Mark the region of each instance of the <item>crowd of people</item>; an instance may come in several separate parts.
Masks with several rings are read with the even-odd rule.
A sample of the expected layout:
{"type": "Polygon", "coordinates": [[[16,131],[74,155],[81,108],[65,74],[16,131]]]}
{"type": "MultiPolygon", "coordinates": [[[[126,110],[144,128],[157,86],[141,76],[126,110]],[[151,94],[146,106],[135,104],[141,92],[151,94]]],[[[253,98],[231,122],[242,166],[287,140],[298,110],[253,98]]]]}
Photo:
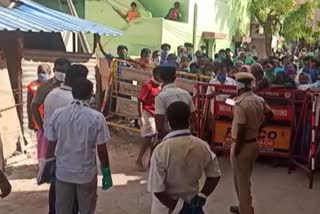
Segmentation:
{"type": "MultiPolygon", "coordinates": [[[[200,74],[211,77],[210,83],[236,86],[239,96],[235,106],[232,127],[231,163],[234,175],[234,184],[240,206],[231,206],[231,212],[243,214],[253,214],[250,180],[258,150],[257,138],[266,118],[272,118],[272,112],[263,99],[254,94],[254,91],[272,87],[291,89],[320,89],[320,63],[315,57],[305,56],[299,63],[290,55],[265,59],[258,58],[254,47],[250,49],[241,48],[234,54],[230,49],[220,50],[211,60],[204,47],[194,53],[192,44],[188,43],[178,47],[176,54],[172,53],[170,44],[161,44],[161,50],[152,52],[147,48],[142,48],[140,59],[129,59],[128,48],[122,44],[117,48],[118,59],[130,61],[130,65],[140,69],[152,70],[153,74],[152,78],[143,84],[139,98],[138,112],[140,117],[141,134],[145,141],[142,145],[136,164],[143,169],[142,158],[148,147],[152,149],[149,174],[148,188],[153,197],[151,214],[174,213],[187,214],[191,213],[203,214],[203,206],[218,184],[221,174],[217,159],[207,143],[191,135],[195,122],[195,108],[190,93],[175,85],[177,70],[187,73],[200,74]],[[204,172],[206,177],[204,186],[200,189],[199,182],[204,172]],[[157,141],[157,147],[152,146],[157,141]]],[[[112,182],[107,145],[111,138],[104,115],[90,107],[89,103],[93,92],[93,83],[87,80],[88,70],[84,65],[70,63],[68,59],[56,59],[53,70],[54,76],[50,78],[51,70],[48,65],[39,65],[37,73],[39,78],[28,85],[28,100],[29,128],[37,132],[39,165],[43,167],[48,161],[54,160],[55,173],[50,181],[49,200],[49,214],[94,213],[97,199],[97,173],[96,152],[99,158],[101,171],[103,176],[102,187],[105,191],[112,186],[112,182]]],[[[0,186],[3,197],[10,193],[11,186],[0,170],[0,186]]],[[[115,58],[110,54],[106,54],[99,42],[100,49],[108,59],[115,58]]],[[[208,95],[214,92],[209,87],[208,95]]]]}
{"type": "Polygon", "coordinates": [[[107,58],[116,58],[129,61],[134,64],[132,66],[138,69],[149,70],[156,66],[164,64],[169,64],[175,67],[179,71],[192,74],[198,74],[211,77],[210,83],[226,85],[235,85],[235,74],[239,72],[248,72],[253,74],[256,80],[256,90],[260,90],[268,88],[274,88],[297,89],[305,90],[310,89],[320,89],[320,58],[309,55],[303,55],[298,58],[296,56],[285,53],[279,56],[273,56],[266,58],[259,58],[255,46],[248,48],[248,45],[241,47],[234,54],[230,48],[219,50],[212,59],[206,51],[206,47],[201,45],[200,50],[194,51],[194,46],[190,43],[178,46],[177,50],[172,50],[170,44],[166,43],[162,44],[159,50],[152,51],[148,48],[142,48],[139,59],[133,59],[128,56],[129,50],[125,45],[120,45],[117,50],[118,56],[113,56],[104,52],[102,45],[99,42],[99,47],[107,58]]]}

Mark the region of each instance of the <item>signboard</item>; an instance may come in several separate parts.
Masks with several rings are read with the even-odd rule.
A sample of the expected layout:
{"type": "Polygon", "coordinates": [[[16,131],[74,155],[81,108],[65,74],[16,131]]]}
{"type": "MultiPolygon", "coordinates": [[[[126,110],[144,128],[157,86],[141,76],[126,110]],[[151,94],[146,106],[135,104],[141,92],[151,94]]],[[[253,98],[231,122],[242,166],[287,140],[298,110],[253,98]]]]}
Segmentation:
{"type": "Polygon", "coordinates": [[[215,112],[214,110],[214,115],[220,116],[224,116],[233,117],[233,107],[230,105],[225,104],[225,102],[217,101],[216,100],[214,104],[215,112]]]}
{"type": "Polygon", "coordinates": [[[122,82],[120,80],[119,84],[120,82],[119,89],[119,93],[122,94],[129,95],[135,97],[139,97],[140,92],[141,88],[140,86],[131,84],[130,83],[122,82]]]}
{"type": "MultiPolygon", "coordinates": [[[[294,113],[294,108],[291,106],[271,106],[271,108],[274,114],[274,116],[273,120],[278,121],[292,121],[294,113]]],[[[232,106],[225,104],[225,102],[217,101],[214,103],[214,107],[215,109],[214,114],[218,116],[224,116],[233,117],[233,110],[232,106]]]]}
{"type": "Polygon", "coordinates": [[[137,101],[136,101],[129,99],[118,97],[117,96],[116,112],[117,114],[130,117],[136,118],[140,117],[138,115],[138,105],[137,101]]]}
{"type": "MultiPolygon", "coordinates": [[[[260,146],[261,151],[288,152],[290,146],[291,134],[291,127],[272,126],[268,126],[261,131],[258,138],[258,142],[260,146]]],[[[224,122],[220,121],[215,123],[216,125],[214,131],[214,137],[213,141],[215,146],[222,146],[226,148],[229,148],[232,142],[231,133],[231,122],[224,122]]]]}

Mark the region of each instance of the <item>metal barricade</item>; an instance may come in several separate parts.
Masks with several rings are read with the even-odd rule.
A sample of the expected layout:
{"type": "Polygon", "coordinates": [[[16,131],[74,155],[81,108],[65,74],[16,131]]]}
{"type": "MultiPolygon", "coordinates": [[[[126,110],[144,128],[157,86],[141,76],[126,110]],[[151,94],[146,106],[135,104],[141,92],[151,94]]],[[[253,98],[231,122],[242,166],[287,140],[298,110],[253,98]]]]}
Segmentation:
{"type": "MultiPolygon", "coordinates": [[[[141,87],[145,82],[151,79],[153,66],[148,66],[142,67],[138,64],[132,60],[128,61],[114,59],[111,63],[112,73],[110,81],[110,87],[106,89],[102,104],[101,111],[102,112],[108,109],[107,119],[111,117],[116,116],[120,117],[128,121],[132,121],[138,119],[138,99],[141,87]]],[[[194,85],[198,82],[205,81],[209,81],[211,77],[200,75],[177,71],[176,85],[192,94],[194,93],[194,85]]],[[[127,123],[127,125],[121,125],[108,121],[110,125],[116,126],[122,128],[127,128],[131,130],[140,131],[132,123],[129,127],[127,123]]]]}

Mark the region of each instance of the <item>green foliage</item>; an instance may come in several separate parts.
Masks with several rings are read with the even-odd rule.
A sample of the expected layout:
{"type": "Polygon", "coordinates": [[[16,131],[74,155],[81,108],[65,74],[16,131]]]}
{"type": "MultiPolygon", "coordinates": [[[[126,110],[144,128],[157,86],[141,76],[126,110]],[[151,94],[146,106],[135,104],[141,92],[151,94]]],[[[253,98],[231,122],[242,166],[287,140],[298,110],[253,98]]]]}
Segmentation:
{"type": "Polygon", "coordinates": [[[304,4],[299,4],[294,0],[252,0],[250,8],[251,12],[255,16],[259,23],[263,26],[265,30],[268,29],[268,33],[274,34],[278,32],[287,40],[294,41],[301,39],[305,39],[308,43],[312,43],[318,39],[319,32],[318,31],[317,23],[313,21],[315,9],[320,7],[320,0],[305,0],[304,4]]]}
{"type": "Polygon", "coordinates": [[[308,1],[303,4],[299,5],[296,9],[292,10],[285,18],[283,22],[283,30],[281,34],[282,36],[288,40],[295,41],[300,40],[298,39],[303,39],[308,43],[313,43],[316,38],[315,35],[316,31],[315,24],[312,20],[314,16],[315,8],[315,3],[311,1],[308,1]]]}
{"type": "Polygon", "coordinates": [[[295,0],[252,0],[251,6],[250,7],[251,11],[260,23],[262,25],[269,21],[273,21],[270,19],[279,19],[283,17],[289,11],[293,8],[295,4],[295,0]]]}

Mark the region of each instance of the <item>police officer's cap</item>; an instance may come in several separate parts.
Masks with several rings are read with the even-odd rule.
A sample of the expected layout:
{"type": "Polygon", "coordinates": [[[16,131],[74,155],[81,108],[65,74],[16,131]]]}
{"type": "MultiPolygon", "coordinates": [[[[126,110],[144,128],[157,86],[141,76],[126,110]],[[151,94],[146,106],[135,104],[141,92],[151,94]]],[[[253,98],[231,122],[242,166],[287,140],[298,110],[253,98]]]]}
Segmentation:
{"type": "Polygon", "coordinates": [[[255,80],[255,78],[252,73],[244,72],[238,72],[240,73],[236,73],[235,76],[237,81],[246,80],[253,80],[251,81],[255,80]]]}

